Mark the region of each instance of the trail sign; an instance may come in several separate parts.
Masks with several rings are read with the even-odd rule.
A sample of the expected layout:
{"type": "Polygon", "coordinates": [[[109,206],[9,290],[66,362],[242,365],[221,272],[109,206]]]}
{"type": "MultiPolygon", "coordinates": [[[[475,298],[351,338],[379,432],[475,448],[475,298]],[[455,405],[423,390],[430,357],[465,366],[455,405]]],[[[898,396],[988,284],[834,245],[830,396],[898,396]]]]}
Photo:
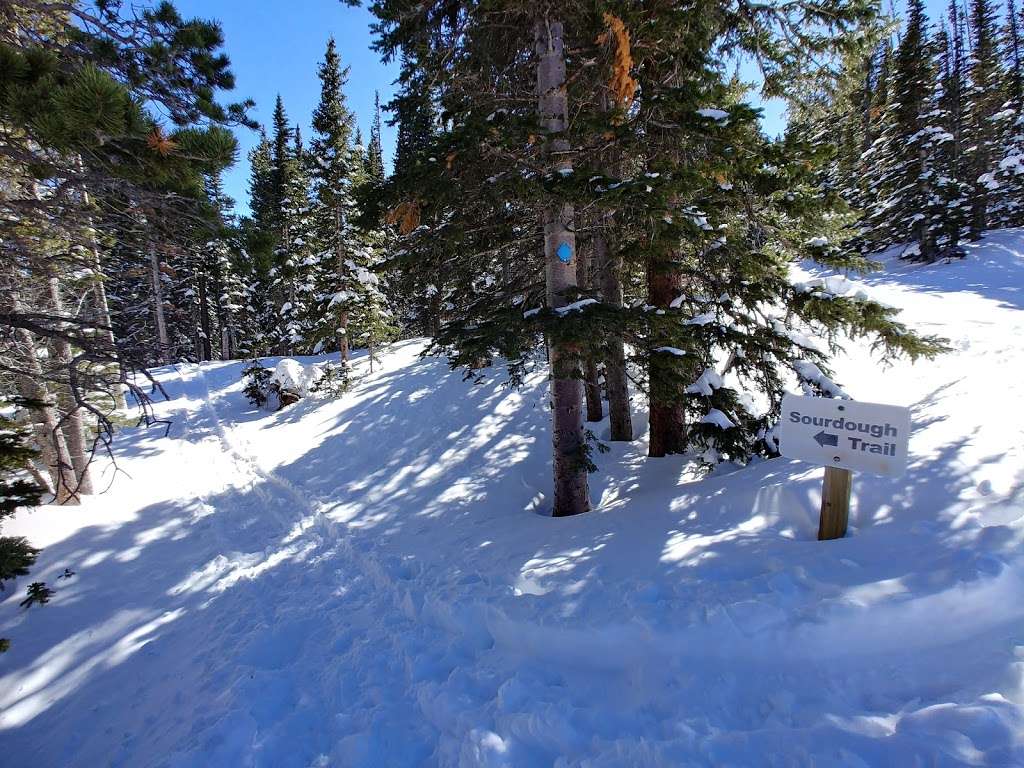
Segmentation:
{"type": "Polygon", "coordinates": [[[781,453],[785,456],[825,466],[895,476],[902,474],[906,467],[910,426],[910,409],[896,406],[827,398],[805,397],[788,394],[783,398],[779,435],[781,453]]]}

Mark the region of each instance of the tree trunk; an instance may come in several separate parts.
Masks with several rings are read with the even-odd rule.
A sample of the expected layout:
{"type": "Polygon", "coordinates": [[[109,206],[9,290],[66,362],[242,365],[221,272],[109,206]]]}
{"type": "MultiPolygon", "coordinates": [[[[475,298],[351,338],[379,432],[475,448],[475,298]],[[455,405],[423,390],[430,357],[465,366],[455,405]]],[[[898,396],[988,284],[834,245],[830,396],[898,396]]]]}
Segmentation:
{"type": "MultiPolygon", "coordinates": [[[[597,362],[593,354],[589,353],[584,356],[583,367],[583,376],[586,405],[586,421],[591,422],[599,422],[603,420],[603,405],[600,388],[597,362]]],[[[592,289],[592,260],[590,251],[594,245],[592,240],[579,250],[577,268],[577,276],[580,287],[583,291],[588,292],[592,289]]]]}
{"type": "Polygon", "coordinates": [[[428,322],[428,333],[432,339],[436,339],[440,335],[441,321],[441,310],[440,293],[439,289],[435,289],[435,293],[429,297],[428,322]]]}
{"type": "Polygon", "coordinates": [[[200,356],[202,361],[211,361],[213,352],[212,346],[208,290],[207,279],[205,275],[199,275],[199,288],[200,336],[200,356]]]}
{"type": "MultiPolygon", "coordinates": [[[[584,459],[585,443],[583,427],[582,393],[579,350],[555,338],[550,341],[554,485],[553,515],[557,517],[583,513],[590,509],[587,473],[584,459]]],[[[535,43],[537,56],[538,108],[541,124],[546,134],[546,151],[551,160],[550,171],[572,170],[569,142],[560,136],[567,128],[568,108],[566,89],[566,68],[560,22],[541,19],[535,23],[535,43]]],[[[577,258],[574,228],[574,209],[571,204],[554,202],[543,213],[545,240],[545,271],[548,306],[554,308],[567,304],[566,294],[577,287],[577,258]]]]}
{"type": "MultiPolygon", "coordinates": [[[[119,356],[105,286],[105,277],[102,271],[102,265],[98,248],[94,248],[95,267],[96,275],[93,290],[97,323],[105,328],[103,332],[106,336],[112,356],[119,360],[119,356]]],[[[115,409],[123,410],[127,408],[127,400],[120,380],[123,376],[121,363],[117,361],[116,368],[118,381],[113,385],[112,395],[115,409]]]]}
{"type": "Polygon", "coordinates": [[[345,301],[341,303],[338,315],[338,326],[337,335],[340,361],[345,364],[349,363],[350,353],[350,345],[348,335],[349,313],[345,306],[349,300],[348,294],[348,269],[345,263],[345,251],[343,237],[343,212],[339,206],[335,212],[335,242],[337,265],[339,278],[340,290],[346,293],[345,301]]]}
{"type": "Polygon", "coordinates": [[[151,283],[153,294],[154,314],[157,331],[158,351],[158,362],[165,365],[169,359],[169,341],[165,319],[163,293],[160,266],[160,262],[155,247],[150,247],[151,283]]]}
{"type": "MultiPolygon", "coordinates": [[[[649,456],[660,457],[674,453],[681,453],[685,447],[685,420],[682,388],[677,392],[678,368],[681,364],[676,356],[668,353],[654,353],[650,355],[649,372],[650,400],[649,413],[650,433],[649,456]]],[[[682,279],[674,264],[657,262],[652,260],[648,262],[648,304],[658,308],[666,309],[682,290],[682,279]]],[[[652,346],[662,346],[655,338],[652,346]]]]}
{"type": "MultiPolygon", "coordinates": [[[[612,334],[606,341],[605,378],[608,402],[611,441],[632,441],[633,434],[624,343],[621,334],[612,334]]],[[[623,268],[622,260],[612,238],[614,230],[614,212],[606,209],[599,217],[594,237],[594,271],[600,286],[602,301],[608,306],[621,308],[623,304],[622,274],[623,268]]],[[[606,175],[618,177],[618,151],[612,148],[605,156],[602,170],[606,175]]],[[[607,113],[611,112],[610,96],[607,89],[603,89],[600,95],[602,112],[607,113]]]]}
{"type": "MultiPolygon", "coordinates": [[[[58,403],[63,414],[61,427],[65,437],[68,454],[75,473],[75,487],[80,494],[90,494],[94,492],[89,469],[92,456],[92,448],[89,442],[82,410],[75,396],[74,387],[73,353],[70,345],[65,339],[55,338],[53,342],[53,350],[56,361],[69,380],[58,385],[58,403]]],[[[63,317],[64,309],[60,289],[59,280],[56,276],[49,276],[48,281],[51,309],[54,315],[63,317]]]]}
{"type": "Polygon", "coordinates": [[[59,416],[43,383],[44,375],[37,356],[33,337],[26,329],[15,329],[16,342],[24,351],[25,372],[16,377],[20,396],[39,404],[32,409],[35,420],[37,440],[40,450],[40,457],[50,473],[56,504],[78,503],[77,482],[74,468],[71,462],[59,416]]]}
{"type": "MultiPolygon", "coordinates": [[[[90,216],[86,221],[89,231],[89,237],[93,257],[95,276],[92,293],[94,303],[95,321],[103,327],[112,357],[119,358],[106,289],[101,254],[96,239],[92,220],[90,216]]],[[[122,367],[119,361],[116,365],[118,381],[114,386],[112,394],[115,408],[123,410],[127,408],[127,403],[124,391],[120,383],[123,373],[122,367]]],[[[83,190],[82,199],[84,205],[87,209],[90,204],[90,194],[83,190]]],[[[83,169],[81,158],[77,158],[77,163],[79,170],[83,169]]]]}
{"type": "Polygon", "coordinates": [[[350,358],[350,347],[347,329],[348,331],[349,314],[347,310],[342,310],[339,314],[338,339],[340,362],[347,364],[350,358]]]}
{"type": "MultiPolygon", "coordinates": [[[[616,334],[609,337],[606,342],[605,377],[608,401],[611,441],[631,441],[633,436],[624,345],[622,337],[616,334]]],[[[602,302],[613,307],[621,307],[623,303],[623,292],[621,280],[622,261],[609,242],[609,233],[613,218],[611,214],[607,214],[594,235],[594,254],[596,270],[600,283],[602,302]]]]}
{"type": "Polygon", "coordinates": [[[214,308],[217,329],[216,333],[219,338],[219,352],[221,360],[230,360],[233,356],[229,315],[224,305],[224,278],[219,259],[215,259],[211,270],[215,304],[214,308]]]}

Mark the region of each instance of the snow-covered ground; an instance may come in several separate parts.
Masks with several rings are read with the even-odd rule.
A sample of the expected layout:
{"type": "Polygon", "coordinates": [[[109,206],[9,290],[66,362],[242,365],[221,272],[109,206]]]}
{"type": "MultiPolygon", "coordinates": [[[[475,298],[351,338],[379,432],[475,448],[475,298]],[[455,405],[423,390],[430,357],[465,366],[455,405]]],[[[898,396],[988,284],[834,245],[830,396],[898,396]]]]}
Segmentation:
{"type": "Polygon", "coordinates": [[[522,391],[465,383],[439,359],[419,359],[420,343],[396,344],[373,374],[359,361],[359,384],[340,401],[301,403],[276,414],[253,411],[240,395],[239,363],[179,367],[159,373],[174,398],[159,410],[174,422],[169,439],[159,430],[125,432],[112,489],[79,508],[43,508],[19,516],[4,533],[27,535],[45,549],[33,574],[10,589],[0,607],[0,634],[13,642],[0,661],[0,761],[6,768],[64,766],[761,766],[1024,766],[1024,232],[994,233],[962,263],[915,267],[894,263],[864,282],[875,297],[902,307],[913,327],[949,337],[953,352],[931,363],[885,369],[855,344],[837,366],[839,383],[857,399],[911,406],[914,423],[910,468],[901,479],[857,477],[851,532],[845,540],[815,541],[822,470],[783,458],[696,482],[680,458],[647,460],[643,439],[596,458],[601,471],[591,477],[595,512],[569,520],[544,517],[550,454],[545,382],[536,374],[522,391]],[[28,580],[46,580],[58,589],[49,606],[17,608],[28,580]]]}

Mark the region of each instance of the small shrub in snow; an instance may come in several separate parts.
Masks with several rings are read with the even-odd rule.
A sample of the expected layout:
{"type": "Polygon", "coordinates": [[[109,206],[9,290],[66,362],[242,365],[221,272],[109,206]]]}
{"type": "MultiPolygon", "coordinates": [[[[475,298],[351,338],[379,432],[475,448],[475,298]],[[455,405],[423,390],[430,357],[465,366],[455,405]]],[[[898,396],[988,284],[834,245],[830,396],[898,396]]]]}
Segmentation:
{"type": "Polygon", "coordinates": [[[243,393],[252,406],[259,407],[265,406],[268,400],[270,378],[273,373],[270,369],[264,367],[258,359],[253,359],[243,370],[241,375],[244,382],[243,393]]]}
{"type": "Polygon", "coordinates": [[[36,603],[41,605],[46,604],[55,592],[43,582],[34,582],[27,588],[27,597],[18,604],[22,607],[27,608],[36,603]]]}
{"type": "Polygon", "coordinates": [[[336,398],[347,392],[350,386],[349,367],[344,363],[339,364],[328,362],[317,368],[318,374],[309,388],[310,394],[336,398]]]}

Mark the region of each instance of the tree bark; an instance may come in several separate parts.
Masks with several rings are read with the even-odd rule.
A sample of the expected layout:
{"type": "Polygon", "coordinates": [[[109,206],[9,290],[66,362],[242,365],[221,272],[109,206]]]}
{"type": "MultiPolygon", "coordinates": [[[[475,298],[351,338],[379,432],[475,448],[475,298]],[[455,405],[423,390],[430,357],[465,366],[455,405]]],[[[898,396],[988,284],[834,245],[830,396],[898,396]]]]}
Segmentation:
{"type": "MultiPolygon", "coordinates": [[[[590,509],[588,482],[584,454],[586,448],[583,428],[582,391],[579,350],[554,337],[550,343],[554,486],[553,515],[557,517],[583,513],[590,509]]],[[[552,171],[572,170],[569,141],[562,137],[568,122],[568,103],[566,89],[566,71],[561,22],[539,19],[535,25],[535,46],[537,57],[538,110],[541,124],[546,135],[546,149],[552,171]]],[[[553,309],[567,304],[566,294],[577,287],[577,258],[574,225],[574,208],[572,204],[554,202],[543,211],[547,304],[553,309]]]]}
{"type": "MultiPolygon", "coordinates": [[[[115,358],[119,358],[106,289],[105,276],[103,271],[101,253],[96,238],[92,218],[88,217],[86,221],[89,233],[89,239],[93,257],[95,276],[93,284],[93,294],[95,321],[105,328],[104,332],[112,354],[115,358]]],[[[114,387],[112,394],[115,408],[123,410],[127,408],[127,403],[124,391],[119,381],[114,387]]],[[[90,205],[90,195],[88,191],[82,191],[82,202],[87,209],[90,205]]],[[[119,361],[117,367],[118,380],[123,376],[123,370],[119,361]]],[[[80,156],[76,161],[80,171],[84,168],[80,156]]]]}
{"type": "Polygon", "coordinates": [[[24,398],[40,404],[32,409],[35,421],[35,428],[41,459],[49,471],[56,504],[78,504],[77,480],[60,423],[60,418],[50,399],[50,395],[43,384],[44,374],[36,354],[35,342],[31,334],[25,329],[15,329],[15,339],[24,352],[23,359],[26,371],[17,377],[18,393],[24,398]]]}
{"type": "Polygon", "coordinates": [[[200,354],[201,360],[206,361],[212,360],[212,346],[208,290],[207,279],[205,274],[200,274],[198,282],[199,293],[200,331],[200,354]]]}
{"type": "MultiPolygon", "coordinates": [[[[606,340],[605,379],[608,402],[611,441],[633,441],[633,434],[624,343],[621,334],[613,334],[606,340]]],[[[619,308],[623,307],[622,260],[611,237],[614,230],[614,211],[604,210],[598,220],[594,238],[594,270],[600,286],[602,301],[609,306],[619,308]]],[[[602,171],[609,176],[618,176],[617,150],[613,149],[606,153],[602,171]]],[[[602,112],[607,113],[611,112],[610,96],[607,89],[603,89],[600,95],[602,112]]]]}
{"type": "Polygon", "coordinates": [[[345,252],[343,236],[343,213],[339,205],[335,211],[335,246],[340,289],[346,293],[346,300],[342,302],[338,315],[338,328],[337,332],[340,362],[348,364],[350,356],[350,345],[348,335],[349,313],[345,306],[349,300],[348,294],[348,271],[345,261],[345,252]]]}
{"type": "MultiPolygon", "coordinates": [[[[603,404],[601,394],[597,361],[593,354],[589,353],[584,356],[583,365],[583,376],[586,405],[586,421],[591,422],[599,422],[603,420],[603,404]]],[[[580,287],[583,291],[588,292],[592,289],[593,262],[590,252],[594,243],[593,238],[585,246],[580,248],[577,267],[577,276],[580,287]]]]}
{"type": "Polygon", "coordinates": [[[350,348],[347,328],[348,330],[349,314],[347,310],[342,310],[339,314],[338,339],[340,362],[347,364],[350,358],[350,348]]]}
{"type": "MultiPolygon", "coordinates": [[[[72,380],[73,355],[71,345],[64,339],[55,336],[53,343],[53,350],[56,361],[63,371],[67,371],[68,381],[58,384],[58,403],[63,414],[61,427],[65,437],[67,450],[75,475],[75,487],[80,494],[90,494],[94,493],[90,472],[92,449],[89,443],[82,409],[79,405],[74,392],[72,380]]],[[[65,313],[58,278],[51,275],[48,279],[51,309],[54,315],[61,316],[65,313]]]]}
{"type": "Polygon", "coordinates": [[[160,261],[155,248],[151,246],[149,255],[151,270],[151,285],[153,294],[154,314],[157,331],[158,351],[158,363],[167,364],[169,357],[169,342],[164,311],[164,305],[160,266],[160,261]]]}
{"type": "Polygon", "coordinates": [[[224,277],[219,258],[215,258],[211,268],[212,278],[212,286],[214,293],[214,309],[219,345],[220,360],[231,360],[233,355],[229,315],[224,305],[224,277]]]}
{"type": "MultiPolygon", "coordinates": [[[[650,439],[648,456],[659,457],[674,453],[681,453],[685,447],[685,419],[682,392],[674,393],[677,370],[680,363],[675,355],[664,353],[651,353],[649,367],[650,402],[649,409],[650,439]]],[[[682,281],[679,273],[672,264],[666,264],[650,260],[648,264],[648,303],[656,308],[667,308],[682,290],[682,281]]],[[[652,346],[660,346],[658,340],[654,338],[652,346]]]]}
{"type": "MultiPolygon", "coordinates": [[[[624,345],[621,335],[613,334],[606,340],[605,378],[608,401],[611,441],[632,441],[633,436],[624,345]]],[[[623,307],[623,290],[621,280],[622,262],[609,241],[609,231],[614,217],[609,213],[604,218],[594,237],[594,254],[596,270],[600,283],[602,302],[613,307],[623,307]]]]}

